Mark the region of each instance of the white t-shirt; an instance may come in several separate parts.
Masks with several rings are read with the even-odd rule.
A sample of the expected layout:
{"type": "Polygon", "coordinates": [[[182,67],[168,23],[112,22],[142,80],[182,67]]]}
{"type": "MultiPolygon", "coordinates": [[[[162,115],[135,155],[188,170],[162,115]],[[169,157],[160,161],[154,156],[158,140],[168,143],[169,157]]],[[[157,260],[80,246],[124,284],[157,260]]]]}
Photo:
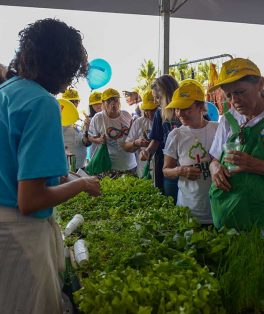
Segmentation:
{"type": "MultiPolygon", "coordinates": [[[[153,122],[149,119],[145,117],[140,117],[134,121],[131,127],[128,135],[126,139],[126,142],[132,142],[137,139],[143,139],[141,138],[147,139],[149,138],[150,130],[151,132],[152,124],[153,122]]],[[[137,168],[137,175],[142,178],[144,168],[146,164],[146,161],[141,161],[139,158],[139,153],[140,151],[139,148],[136,152],[137,168]]]]}
{"type": "MultiPolygon", "coordinates": [[[[228,138],[232,135],[232,131],[230,125],[225,116],[222,116],[216,133],[215,138],[212,144],[210,151],[209,151],[212,156],[217,159],[220,160],[223,148],[223,144],[225,144],[228,138]]],[[[246,118],[245,116],[240,114],[233,108],[232,107],[229,111],[234,117],[237,121],[239,125],[240,125],[246,122],[246,118]]],[[[264,118],[264,111],[257,116],[249,121],[246,125],[247,126],[251,127],[255,125],[261,120],[264,118]]]]}
{"type": "Polygon", "coordinates": [[[140,103],[135,103],[131,105],[127,105],[127,112],[131,115],[133,120],[137,120],[135,119],[139,118],[138,114],[136,113],[136,109],[139,105],[139,108],[141,103],[139,102],[140,103]]]}
{"type": "Polygon", "coordinates": [[[128,134],[132,118],[130,114],[125,111],[121,111],[120,116],[113,119],[108,117],[104,111],[96,114],[92,119],[89,128],[88,132],[90,136],[98,136],[106,133],[106,141],[110,157],[112,164],[112,169],[121,171],[130,170],[136,167],[136,161],[135,154],[131,153],[125,152],[122,146],[126,139],[128,134]]]}
{"type": "Polygon", "coordinates": [[[181,176],[179,178],[178,184],[179,190],[178,194],[177,205],[189,207],[195,217],[197,217],[201,224],[207,224],[212,222],[210,207],[209,196],[208,192],[211,184],[211,179],[209,169],[210,156],[208,152],[210,148],[214,138],[218,123],[209,121],[205,127],[198,129],[193,129],[187,126],[182,126],[179,128],[172,130],[169,134],[165,145],[164,154],[173,158],[178,161],[179,165],[184,166],[194,166],[201,169],[202,173],[200,179],[193,181],[181,176]]]}
{"type": "Polygon", "coordinates": [[[67,127],[63,127],[64,143],[64,145],[68,147],[69,151],[76,156],[76,169],[84,167],[86,162],[87,149],[83,144],[82,142],[83,134],[80,130],[79,127],[69,126],[65,126],[67,127]]]}

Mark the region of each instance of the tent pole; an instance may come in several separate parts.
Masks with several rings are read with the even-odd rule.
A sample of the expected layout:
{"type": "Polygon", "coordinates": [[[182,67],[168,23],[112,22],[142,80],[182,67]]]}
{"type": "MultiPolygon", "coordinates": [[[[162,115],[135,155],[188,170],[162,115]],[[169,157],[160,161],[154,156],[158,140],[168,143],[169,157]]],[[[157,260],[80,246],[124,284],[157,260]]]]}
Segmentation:
{"type": "Polygon", "coordinates": [[[160,14],[161,16],[161,67],[161,73],[164,74],[168,74],[169,72],[169,57],[170,29],[170,0],[161,0],[160,14]]]}

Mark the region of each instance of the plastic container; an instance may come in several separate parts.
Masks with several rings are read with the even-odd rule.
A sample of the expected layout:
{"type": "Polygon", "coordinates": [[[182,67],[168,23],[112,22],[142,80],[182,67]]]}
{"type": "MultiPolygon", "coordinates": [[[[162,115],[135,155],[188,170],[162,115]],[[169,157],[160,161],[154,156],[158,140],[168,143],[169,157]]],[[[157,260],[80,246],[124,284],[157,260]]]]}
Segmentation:
{"type": "MultiPolygon", "coordinates": [[[[226,158],[229,154],[229,151],[240,151],[241,149],[241,144],[238,142],[228,142],[230,143],[225,143],[223,146],[223,147],[225,154],[226,158]]],[[[231,171],[237,169],[237,166],[232,163],[226,163],[226,165],[227,169],[231,171]]]]}
{"type": "Polygon", "coordinates": [[[77,240],[74,244],[74,251],[75,259],[79,266],[81,266],[86,263],[89,259],[89,255],[87,246],[85,240],[81,239],[79,240],[77,240]]]}
{"type": "Polygon", "coordinates": [[[81,177],[88,177],[89,175],[83,170],[79,168],[77,172],[77,174],[81,177]]]}
{"type": "Polygon", "coordinates": [[[84,219],[82,215],[80,214],[76,214],[67,225],[64,231],[64,235],[67,236],[68,236],[74,232],[84,221],[84,219]]]}

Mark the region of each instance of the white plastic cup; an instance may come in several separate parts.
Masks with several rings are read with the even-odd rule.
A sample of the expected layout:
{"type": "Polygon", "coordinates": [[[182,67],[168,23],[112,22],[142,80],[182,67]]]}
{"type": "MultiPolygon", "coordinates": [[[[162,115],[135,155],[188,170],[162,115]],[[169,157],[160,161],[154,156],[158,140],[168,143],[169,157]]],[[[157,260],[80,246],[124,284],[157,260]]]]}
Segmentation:
{"type": "MultiPolygon", "coordinates": [[[[238,142],[228,142],[223,145],[223,147],[225,154],[226,158],[228,156],[230,151],[240,151],[241,149],[241,144],[238,142]]],[[[227,169],[231,171],[237,169],[237,166],[232,163],[226,163],[226,165],[227,169]]]]}
{"type": "Polygon", "coordinates": [[[86,244],[85,240],[81,239],[79,240],[77,240],[74,244],[74,251],[75,259],[79,266],[81,266],[86,262],[88,261],[89,257],[88,249],[86,244]]]}
{"type": "Polygon", "coordinates": [[[83,216],[80,214],[76,214],[67,225],[64,231],[64,235],[67,236],[68,236],[74,232],[82,223],[83,225],[84,220],[83,216]]]}
{"type": "Polygon", "coordinates": [[[77,172],[77,174],[81,177],[88,177],[89,176],[85,171],[80,168],[79,168],[77,172]]]}

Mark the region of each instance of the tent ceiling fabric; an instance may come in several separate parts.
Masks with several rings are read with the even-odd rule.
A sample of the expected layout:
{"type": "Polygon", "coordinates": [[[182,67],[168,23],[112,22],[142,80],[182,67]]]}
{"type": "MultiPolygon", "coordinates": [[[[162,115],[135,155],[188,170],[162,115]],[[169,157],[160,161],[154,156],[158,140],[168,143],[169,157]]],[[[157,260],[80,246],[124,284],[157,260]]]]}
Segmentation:
{"type": "MultiPolygon", "coordinates": [[[[195,19],[219,21],[260,24],[264,24],[264,0],[188,0],[179,10],[172,15],[172,17],[191,19],[195,19]]],[[[61,9],[91,11],[130,14],[155,15],[159,15],[159,6],[160,0],[70,0],[0,0],[0,5],[31,7],[61,9]]],[[[176,4],[180,4],[184,0],[178,0],[176,4]]],[[[175,1],[171,0],[172,5],[175,1]]]]}

